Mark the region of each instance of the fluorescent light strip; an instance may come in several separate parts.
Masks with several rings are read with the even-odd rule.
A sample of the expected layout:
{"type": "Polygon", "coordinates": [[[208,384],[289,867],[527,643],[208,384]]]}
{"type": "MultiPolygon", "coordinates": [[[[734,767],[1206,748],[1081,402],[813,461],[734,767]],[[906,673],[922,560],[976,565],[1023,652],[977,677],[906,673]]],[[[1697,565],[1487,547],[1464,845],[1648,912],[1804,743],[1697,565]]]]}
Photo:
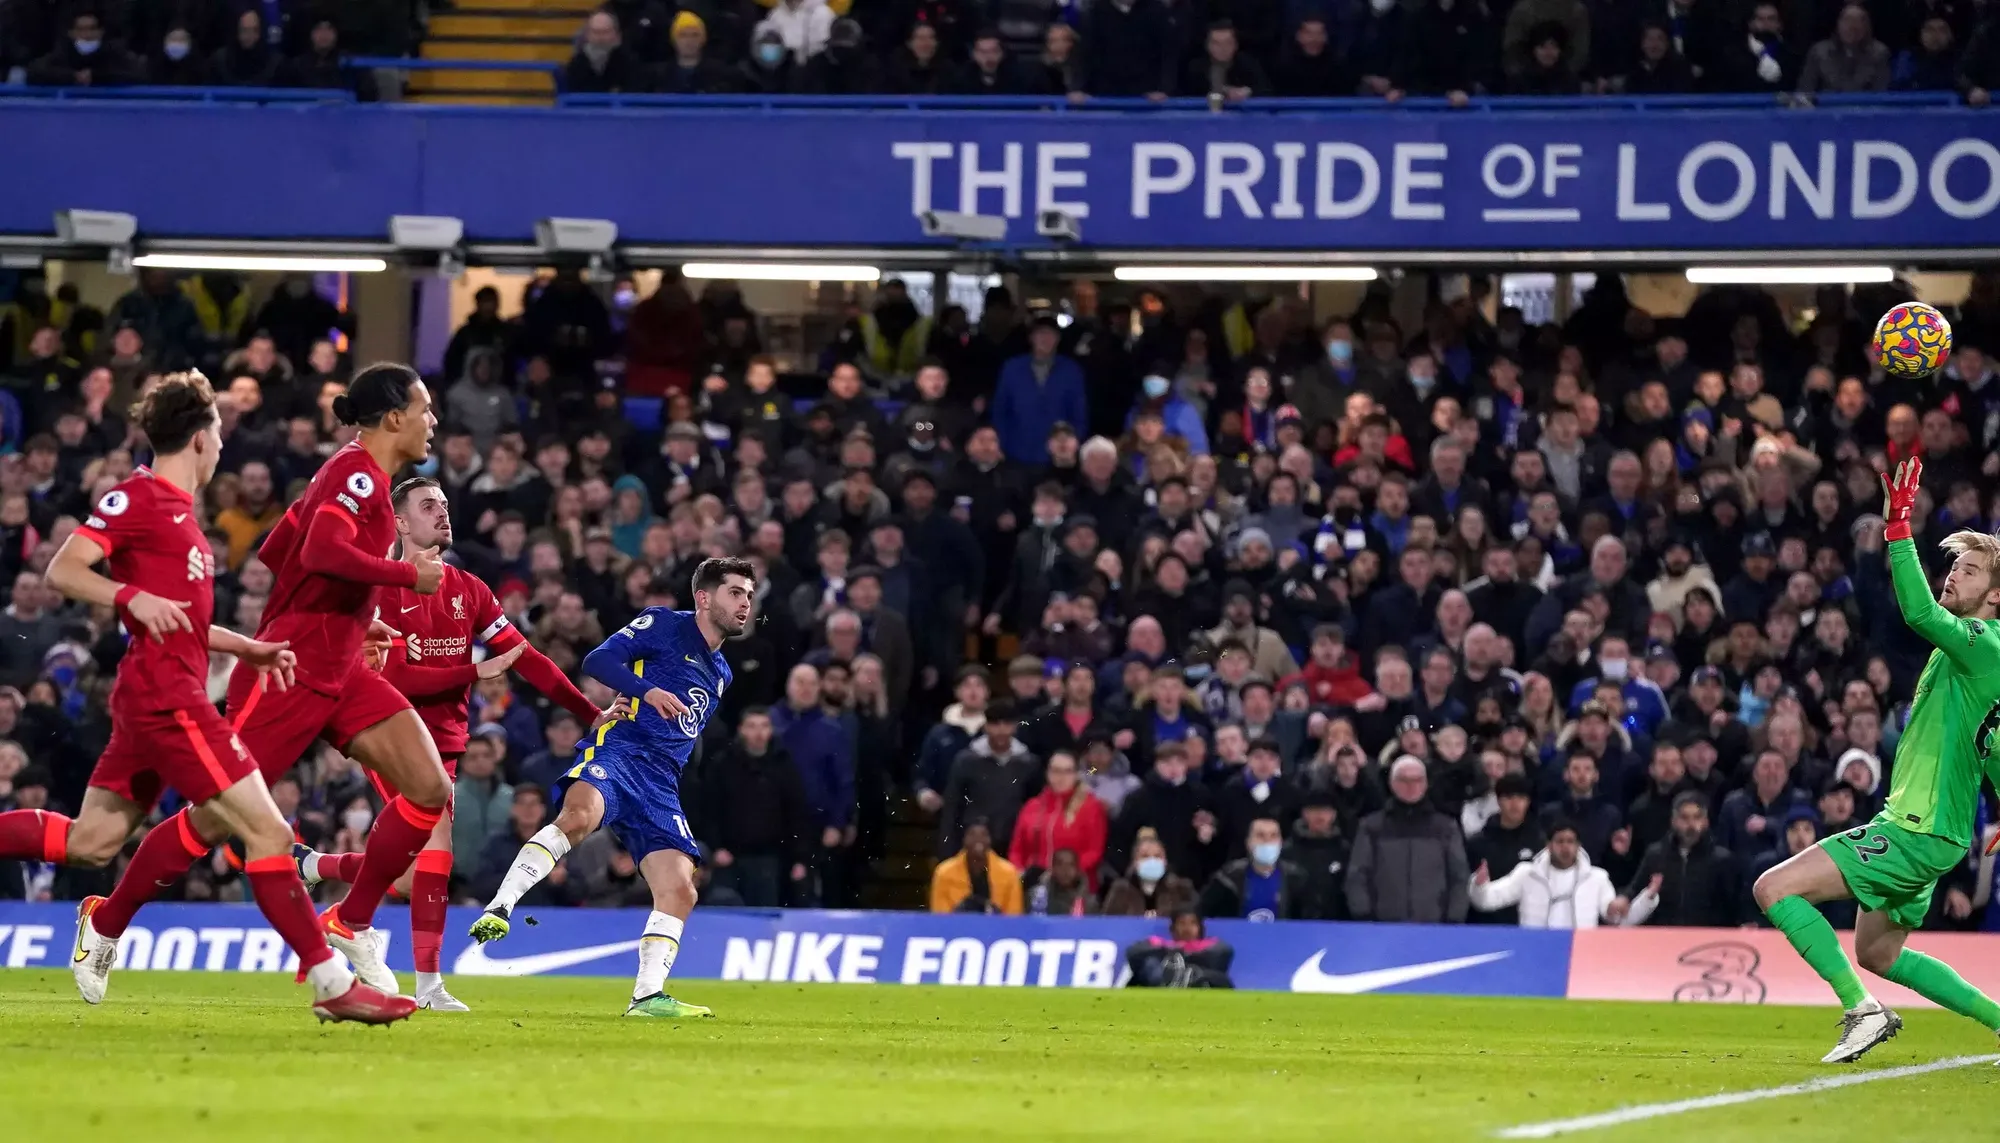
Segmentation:
{"type": "Polygon", "coordinates": [[[1363,266],[1316,265],[1300,266],[1211,265],[1139,265],[1116,267],[1113,272],[1115,280],[1140,282],[1187,281],[1329,281],[1364,282],[1377,280],[1378,274],[1374,268],[1363,266]]]}
{"type": "Polygon", "coordinates": [[[1686,281],[1696,284],[1745,284],[1750,285],[1887,283],[1894,280],[1895,270],[1886,266],[1712,266],[1688,268],[1685,273],[1686,281]]]}
{"type": "Polygon", "coordinates": [[[872,265],[757,262],[735,263],[713,262],[692,262],[682,265],[683,274],[688,278],[707,279],[773,281],[870,282],[878,281],[881,275],[879,268],[872,265]]]}
{"type": "Polygon", "coordinates": [[[155,253],[134,258],[132,263],[135,267],[186,270],[297,272],[341,272],[372,273],[388,270],[388,263],[381,258],[322,256],[276,256],[155,253]]]}

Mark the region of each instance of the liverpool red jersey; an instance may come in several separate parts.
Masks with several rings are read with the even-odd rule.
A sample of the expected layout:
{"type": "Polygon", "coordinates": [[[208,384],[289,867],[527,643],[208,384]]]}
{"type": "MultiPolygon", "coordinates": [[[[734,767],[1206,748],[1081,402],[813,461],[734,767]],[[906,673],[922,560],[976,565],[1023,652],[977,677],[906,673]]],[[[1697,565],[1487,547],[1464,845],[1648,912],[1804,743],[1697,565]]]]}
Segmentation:
{"type": "MultiPolygon", "coordinates": [[[[258,553],[276,577],[258,638],[289,642],[297,657],[296,682],[326,694],[337,694],[342,680],[359,664],[362,640],[376,612],[378,591],[376,585],[313,570],[307,544],[324,542],[354,549],[374,561],[387,561],[397,537],[396,524],[390,500],[389,477],[359,443],[350,443],[331,456],[258,553]],[[322,538],[314,529],[331,529],[322,538]]],[[[397,563],[408,575],[407,583],[415,584],[414,565],[397,563]]]]}
{"type": "Polygon", "coordinates": [[[197,521],[191,495],[142,467],[99,499],[92,515],[76,531],[108,553],[110,579],[170,601],[186,603],[192,632],[175,632],[159,643],[139,624],[122,614],[129,636],[128,648],[117,672],[110,699],[115,712],[138,713],[185,710],[207,705],[208,633],[214,609],[214,568],[212,550],[197,521]]]}
{"type": "Polygon", "coordinates": [[[492,654],[503,654],[524,638],[511,624],[489,586],[457,566],[447,564],[439,591],[426,597],[409,588],[385,589],[381,603],[383,621],[403,635],[384,662],[384,676],[410,699],[430,731],[441,755],[464,753],[468,735],[468,696],[477,675],[471,652],[474,644],[485,644],[492,654]]]}

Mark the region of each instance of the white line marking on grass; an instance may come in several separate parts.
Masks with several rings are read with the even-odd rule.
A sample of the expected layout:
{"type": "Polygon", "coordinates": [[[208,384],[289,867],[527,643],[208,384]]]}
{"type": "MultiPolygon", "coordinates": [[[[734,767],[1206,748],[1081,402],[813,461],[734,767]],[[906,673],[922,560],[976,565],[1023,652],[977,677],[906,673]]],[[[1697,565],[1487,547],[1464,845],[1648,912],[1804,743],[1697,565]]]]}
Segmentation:
{"type": "Polygon", "coordinates": [[[1789,1096],[1814,1093],[1883,1080],[1897,1079],[2000,1061],[2000,1054],[1950,1057],[1930,1063],[1820,1077],[1789,1085],[1660,1103],[1632,1106],[1594,1115],[1510,1127],[1494,1132],[1501,1139],[1538,1139],[1684,1113],[1789,1096]]]}

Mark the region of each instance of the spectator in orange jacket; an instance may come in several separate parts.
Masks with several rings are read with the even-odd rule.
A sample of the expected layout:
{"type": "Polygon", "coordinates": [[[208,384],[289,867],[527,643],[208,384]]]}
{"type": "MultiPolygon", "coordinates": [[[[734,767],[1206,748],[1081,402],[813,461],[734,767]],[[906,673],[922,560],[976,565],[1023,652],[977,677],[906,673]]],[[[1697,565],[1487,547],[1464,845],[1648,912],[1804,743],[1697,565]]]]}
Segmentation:
{"type": "Polygon", "coordinates": [[[962,912],[1015,915],[1021,915],[1025,912],[1021,878],[1016,866],[992,852],[990,831],[984,819],[974,819],[964,830],[962,851],[940,863],[933,872],[930,891],[930,911],[934,913],[962,912]]]}
{"type": "Polygon", "coordinates": [[[1058,850],[1073,850],[1085,879],[1094,891],[1110,825],[1102,804],[1080,781],[1079,764],[1074,752],[1059,750],[1051,754],[1045,772],[1046,786],[1022,807],[1012,836],[1009,857],[1014,866],[1031,874],[1049,869],[1058,850]]]}

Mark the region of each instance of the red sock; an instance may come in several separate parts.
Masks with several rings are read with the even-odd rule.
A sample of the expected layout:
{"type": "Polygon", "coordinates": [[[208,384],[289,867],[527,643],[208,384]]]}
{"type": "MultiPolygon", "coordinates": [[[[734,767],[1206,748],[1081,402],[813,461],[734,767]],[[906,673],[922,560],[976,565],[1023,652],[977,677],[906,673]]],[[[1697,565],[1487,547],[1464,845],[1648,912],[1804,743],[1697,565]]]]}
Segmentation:
{"type": "Polygon", "coordinates": [[[413,860],[426,844],[442,813],[442,807],[420,807],[399,796],[379,815],[365,847],[362,865],[346,897],[335,909],[336,918],[354,930],[371,926],[373,916],[390,887],[411,865],[413,860]]]}
{"type": "Polygon", "coordinates": [[[448,888],[452,866],[452,851],[427,849],[417,855],[411,889],[410,918],[415,971],[438,973],[448,898],[448,888]]]}
{"type": "Polygon", "coordinates": [[[245,873],[258,906],[272,926],[300,958],[300,969],[307,970],[331,957],[332,953],[304,885],[289,855],[276,855],[249,861],[245,867],[245,873]]]}
{"type": "Polygon", "coordinates": [[[361,869],[364,855],[361,851],[341,854],[321,854],[318,859],[316,868],[321,880],[332,880],[352,884],[358,876],[361,869]]]}
{"type": "Polygon", "coordinates": [[[184,875],[194,862],[208,853],[211,847],[200,839],[192,827],[185,810],[156,826],[146,834],[113,892],[91,915],[92,927],[102,936],[113,938],[120,936],[140,907],[184,875]]]}
{"type": "Polygon", "coordinates": [[[61,864],[66,861],[68,836],[73,820],[62,815],[44,810],[17,810],[0,814],[0,860],[40,861],[61,864]]]}

